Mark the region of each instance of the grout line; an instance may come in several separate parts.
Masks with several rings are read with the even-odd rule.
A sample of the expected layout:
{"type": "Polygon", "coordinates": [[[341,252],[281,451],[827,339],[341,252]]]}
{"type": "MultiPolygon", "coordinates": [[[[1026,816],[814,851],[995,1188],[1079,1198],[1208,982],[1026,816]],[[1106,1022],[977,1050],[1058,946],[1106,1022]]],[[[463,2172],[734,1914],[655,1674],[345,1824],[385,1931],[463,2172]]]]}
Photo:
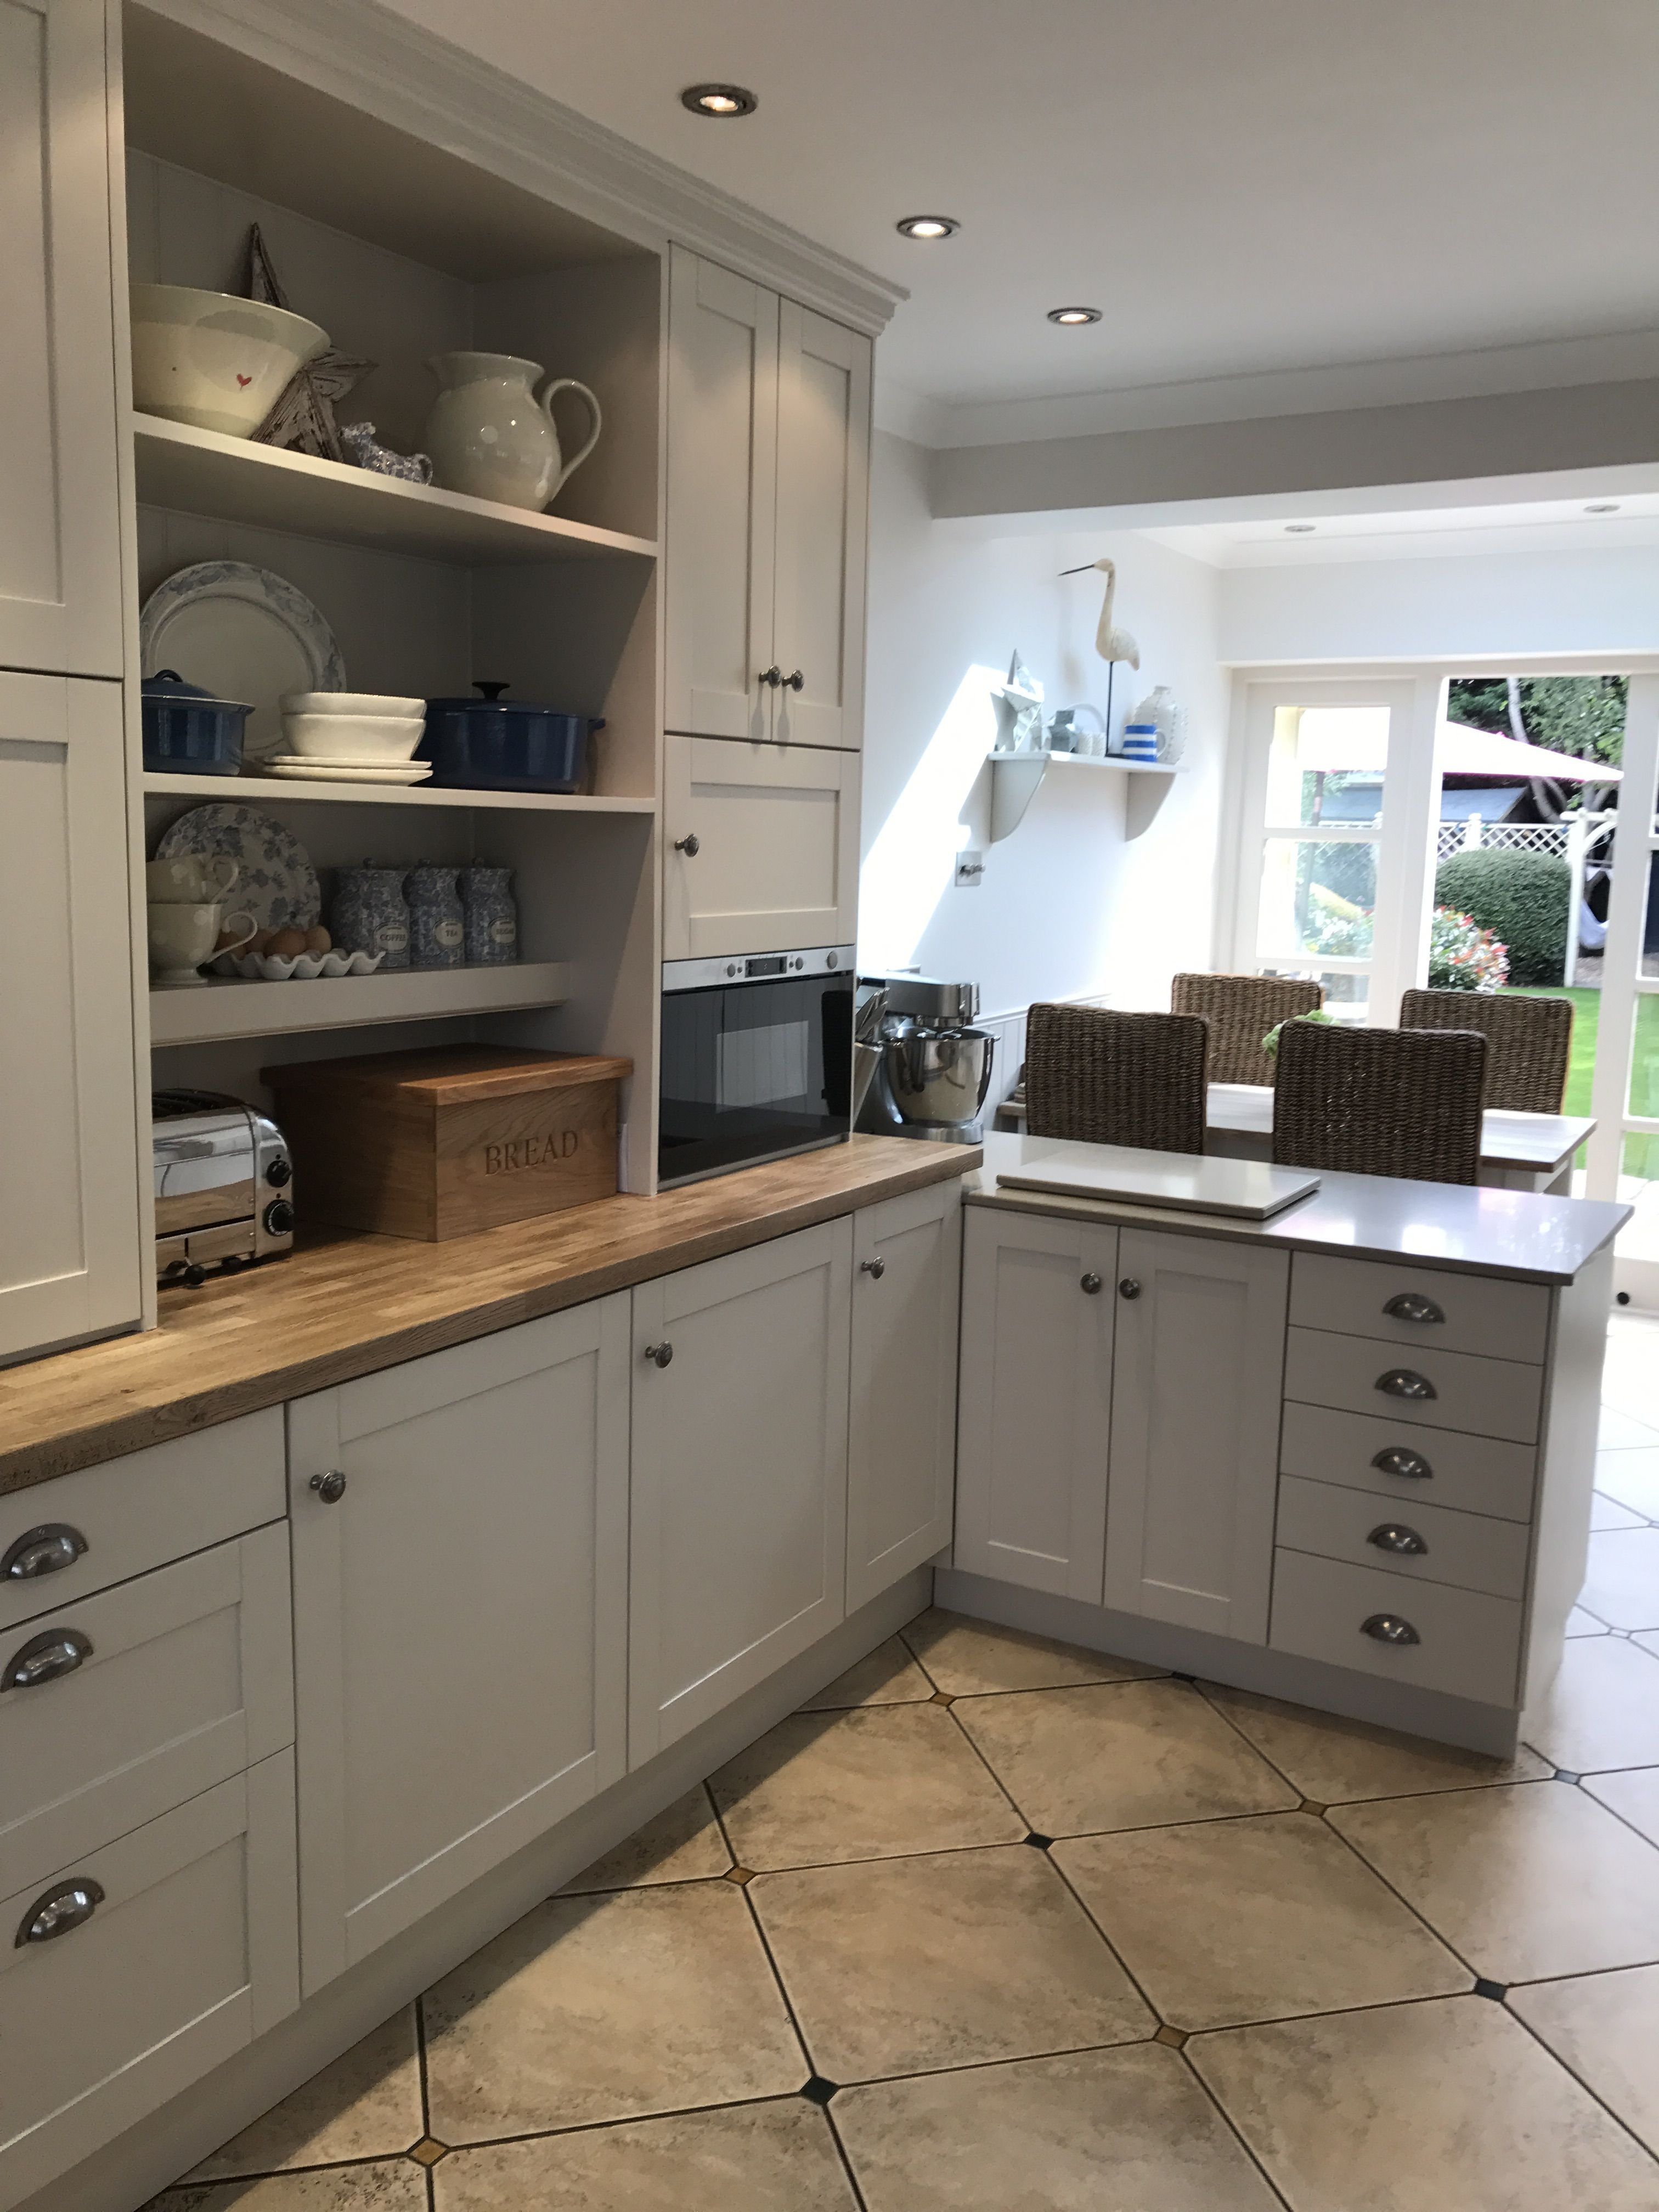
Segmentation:
{"type": "Polygon", "coordinates": [[[1531,2036],[1551,2061],[1593,2100],[1656,2165],[1659,2165],[1659,2156],[1584,2076],[1578,2072],[1526,2019],[1512,2009],[1505,1999],[1501,2008],[1520,2028],[1531,2036]]]}
{"type": "Polygon", "coordinates": [[[750,1893],[750,1885],[743,1885],[740,1891],[752,1925],[805,2063],[809,2078],[829,2078],[820,2075],[816,2056],[810,2045],[757,1910],[750,1893]]]}
{"type": "Polygon", "coordinates": [[[424,2018],[424,1992],[414,1999],[415,2028],[422,2131],[424,2136],[434,2139],[431,2124],[426,2027],[424,2018]]]}
{"type": "Polygon", "coordinates": [[[867,2202],[850,2154],[836,2121],[832,2104],[823,2107],[823,2115],[858,2212],[867,2212],[867,2202]]]}
{"type": "MultiPolygon", "coordinates": [[[[775,2104],[793,2104],[799,2100],[799,2091],[782,2091],[706,2103],[614,2114],[600,2119],[521,2130],[449,2145],[450,2153],[457,2154],[585,2134],[595,2134],[622,2127],[644,2124],[653,2121],[688,2118],[775,2104]]],[[[360,2160],[351,2162],[360,2166],[372,2161],[360,2160]]],[[[280,2175],[259,2178],[283,2178],[280,2175]]]]}
{"type": "Polygon", "coordinates": [[[1196,2084],[1201,2094],[1210,2102],[1248,2159],[1259,2173],[1276,2202],[1289,2212],[1293,2212],[1290,2200],[1278,2187],[1271,2173],[1221,2100],[1220,2096],[1203,2077],[1190,2055],[1191,2037],[1175,2055],[1186,2067],[1189,2078],[1196,2084]]]}

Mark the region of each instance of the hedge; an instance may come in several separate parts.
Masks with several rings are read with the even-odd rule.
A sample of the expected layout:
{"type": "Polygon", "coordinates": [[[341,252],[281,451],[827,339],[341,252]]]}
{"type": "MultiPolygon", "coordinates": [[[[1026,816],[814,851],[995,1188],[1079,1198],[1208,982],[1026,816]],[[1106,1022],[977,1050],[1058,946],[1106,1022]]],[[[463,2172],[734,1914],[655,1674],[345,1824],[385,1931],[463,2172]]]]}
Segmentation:
{"type": "Polygon", "coordinates": [[[1455,854],[1439,866],[1435,878],[1435,903],[1468,915],[1480,927],[1491,930],[1509,952],[1510,986],[1559,985],[1562,981],[1567,945],[1570,872],[1565,860],[1546,854],[1500,851],[1470,850],[1455,854]]]}

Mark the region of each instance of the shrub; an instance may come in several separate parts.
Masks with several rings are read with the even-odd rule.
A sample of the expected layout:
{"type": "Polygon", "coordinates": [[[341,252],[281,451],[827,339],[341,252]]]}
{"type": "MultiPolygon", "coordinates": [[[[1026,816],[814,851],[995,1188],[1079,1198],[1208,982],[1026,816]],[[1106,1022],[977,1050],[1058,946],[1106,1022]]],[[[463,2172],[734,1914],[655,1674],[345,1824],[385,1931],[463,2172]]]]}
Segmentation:
{"type": "Polygon", "coordinates": [[[1507,949],[1511,986],[1559,984],[1568,942],[1570,871],[1565,860],[1547,854],[1473,850],[1455,854],[1438,866],[1435,880],[1435,903],[1468,916],[1479,928],[1491,932],[1507,949]]]}
{"type": "Polygon", "coordinates": [[[1432,915],[1428,970],[1429,987],[1493,993],[1509,978],[1508,951],[1490,930],[1481,930],[1469,916],[1446,907],[1437,907],[1432,915]]]}

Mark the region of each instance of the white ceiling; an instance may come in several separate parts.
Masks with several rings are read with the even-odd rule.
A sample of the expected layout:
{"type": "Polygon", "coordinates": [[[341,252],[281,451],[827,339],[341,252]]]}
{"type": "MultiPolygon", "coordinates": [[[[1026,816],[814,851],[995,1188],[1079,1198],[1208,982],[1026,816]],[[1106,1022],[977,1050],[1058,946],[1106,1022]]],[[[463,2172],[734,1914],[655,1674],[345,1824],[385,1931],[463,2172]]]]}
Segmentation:
{"type": "Polygon", "coordinates": [[[1653,160],[1652,94],[1659,77],[1659,9],[1648,0],[393,0],[401,12],[811,237],[912,288],[881,347],[881,372],[915,393],[954,405],[1093,392],[1600,338],[1659,327],[1659,164],[1653,160]],[[732,78],[759,93],[759,113],[743,122],[699,121],[677,104],[682,85],[732,78]],[[938,210],[962,220],[959,237],[929,247],[900,240],[892,227],[901,215],[938,210]],[[1047,308],[1079,300],[1108,310],[1097,328],[1063,331],[1044,321],[1047,308]]]}
{"type": "Polygon", "coordinates": [[[1306,510],[1292,523],[1282,516],[1231,518],[1150,528],[1145,534],[1174,550],[1220,568],[1323,565],[1330,562],[1429,558],[1491,552],[1615,551],[1659,545],[1659,491],[1626,491],[1614,501],[1615,513],[1593,513],[1592,506],[1608,504],[1611,494],[1593,499],[1515,500],[1501,504],[1394,508],[1352,514],[1316,514],[1306,510]]]}

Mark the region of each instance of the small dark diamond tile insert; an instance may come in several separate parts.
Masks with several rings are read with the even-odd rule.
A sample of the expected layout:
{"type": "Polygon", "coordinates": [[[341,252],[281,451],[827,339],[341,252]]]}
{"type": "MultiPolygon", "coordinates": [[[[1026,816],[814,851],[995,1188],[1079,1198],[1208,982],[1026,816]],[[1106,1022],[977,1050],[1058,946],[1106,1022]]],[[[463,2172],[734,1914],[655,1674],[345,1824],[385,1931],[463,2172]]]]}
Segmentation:
{"type": "Polygon", "coordinates": [[[1316,1816],[1322,1815],[1327,1810],[1326,1804],[1304,1797],[1298,1808],[1306,1814],[1316,1816]]]}
{"type": "Polygon", "coordinates": [[[942,1692],[935,1692],[929,1701],[938,1705],[948,1707],[955,1701],[951,1696],[942,1692]]]}
{"type": "Polygon", "coordinates": [[[1177,2049],[1182,2048],[1188,2039],[1187,2033],[1164,2024],[1157,2031],[1154,2040],[1167,2046],[1177,2049]]]}
{"type": "Polygon", "coordinates": [[[823,2077],[814,2075],[805,2084],[800,2094],[810,2101],[821,2106],[827,2106],[837,2091],[839,2085],[823,2077]]]}
{"type": "Polygon", "coordinates": [[[1563,1769],[1558,1768],[1555,1771],[1554,1778],[1569,1784],[1577,1784],[1582,1778],[1580,1774],[1563,1769]]]}
{"type": "Polygon", "coordinates": [[[1052,1838],[1032,1830],[1023,1839],[1027,1845],[1041,1850],[1047,1850],[1053,1841],[1052,1838]]]}
{"type": "Polygon", "coordinates": [[[448,2147],[434,2138],[427,2136],[416,2142],[408,2154],[412,2159],[424,2166],[433,2166],[447,2154],[448,2147]]]}
{"type": "Polygon", "coordinates": [[[735,1866],[726,1872],[722,1878],[738,1886],[746,1886],[754,1877],[753,1871],[741,1866],[735,1866]]]}
{"type": "Polygon", "coordinates": [[[1506,1996],[1508,1985],[1487,1978],[1477,1978],[1474,1986],[1474,1994],[1493,2001],[1501,2001],[1506,1996]]]}

